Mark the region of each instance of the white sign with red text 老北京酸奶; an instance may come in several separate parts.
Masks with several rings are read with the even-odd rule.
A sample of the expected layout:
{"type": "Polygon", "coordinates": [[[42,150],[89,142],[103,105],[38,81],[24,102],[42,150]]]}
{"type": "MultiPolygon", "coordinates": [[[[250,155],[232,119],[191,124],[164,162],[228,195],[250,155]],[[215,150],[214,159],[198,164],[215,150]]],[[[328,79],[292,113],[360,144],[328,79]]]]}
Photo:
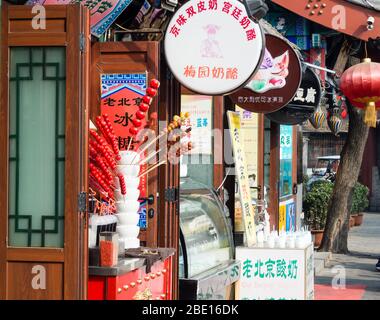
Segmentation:
{"type": "Polygon", "coordinates": [[[230,93],[247,83],[261,63],[264,45],[264,38],[260,25],[249,18],[244,5],[237,0],[213,0],[209,1],[191,0],[181,6],[172,18],[168,25],[165,36],[165,53],[168,64],[175,77],[182,85],[195,92],[207,95],[220,95],[230,93]]]}

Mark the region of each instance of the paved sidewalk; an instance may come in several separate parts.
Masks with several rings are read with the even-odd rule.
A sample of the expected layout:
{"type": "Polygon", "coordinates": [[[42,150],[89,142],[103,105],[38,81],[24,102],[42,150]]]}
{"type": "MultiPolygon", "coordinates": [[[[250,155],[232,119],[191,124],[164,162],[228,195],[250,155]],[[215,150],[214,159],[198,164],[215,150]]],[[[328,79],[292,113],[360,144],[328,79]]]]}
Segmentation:
{"type": "Polygon", "coordinates": [[[359,299],[366,300],[380,300],[380,272],[375,270],[375,265],[380,255],[380,213],[365,213],[364,220],[362,226],[352,228],[349,233],[349,246],[350,254],[346,255],[337,254],[333,254],[327,268],[318,272],[315,281],[316,285],[315,289],[316,295],[316,299],[331,299],[342,300],[351,299],[355,300],[359,299]],[[331,287],[332,279],[337,276],[337,271],[341,275],[346,277],[346,288],[337,290],[331,287]],[[344,269],[339,267],[340,266],[344,267],[344,269]]]}

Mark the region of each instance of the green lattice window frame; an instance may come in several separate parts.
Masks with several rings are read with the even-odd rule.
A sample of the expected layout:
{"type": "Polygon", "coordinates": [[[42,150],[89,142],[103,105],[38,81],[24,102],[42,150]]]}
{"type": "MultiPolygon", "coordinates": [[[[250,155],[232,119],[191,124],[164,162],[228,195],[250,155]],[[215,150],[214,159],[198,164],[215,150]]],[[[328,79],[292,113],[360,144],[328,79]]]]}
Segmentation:
{"type": "MultiPolygon", "coordinates": [[[[10,227],[12,219],[14,222],[14,230],[9,230],[9,242],[12,247],[12,232],[27,234],[27,239],[24,247],[45,247],[49,246],[46,240],[46,234],[59,234],[59,224],[64,222],[64,208],[60,210],[60,205],[58,197],[59,183],[65,183],[60,181],[59,164],[63,165],[63,171],[64,169],[65,156],[60,156],[60,145],[64,146],[65,140],[65,134],[59,133],[60,126],[59,122],[61,113],[59,109],[62,103],[60,105],[60,94],[64,97],[64,93],[60,92],[62,84],[65,84],[66,79],[65,74],[59,70],[66,70],[57,62],[47,62],[48,51],[53,47],[19,47],[15,48],[10,48],[11,56],[13,51],[20,50],[28,51],[25,61],[15,64],[15,71],[10,69],[10,86],[15,85],[15,97],[10,93],[10,100],[15,99],[15,110],[10,110],[10,120],[12,116],[12,112],[15,112],[16,132],[9,135],[9,144],[14,146],[14,156],[10,153],[9,162],[15,166],[15,190],[9,190],[10,193],[15,192],[13,205],[14,213],[9,212],[8,218],[10,227]],[[20,89],[23,81],[33,81],[33,68],[42,68],[42,80],[55,82],[55,166],[54,178],[55,182],[53,187],[55,196],[54,205],[54,212],[45,213],[40,216],[41,222],[41,228],[33,228],[33,215],[20,212],[19,205],[20,168],[19,164],[20,156],[20,120],[21,96],[20,89]],[[42,53],[42,61],[36,63],[34,55],[39,51],[42,53]],[[35,242],[33,245],[33,235],[40,235],[39,245],[35,242]],[[53,229],[47,226],[48,221],[53,221],[53,229]],[[26,221],[26,227],[20,226],[22,221],[26,221]],[[28,70],[26,75],[21,71],[28,70]],[[54,70],[53,75],[50,70],[54,70]]],[[[57,47],[52,50],[62,50],[62,56],[65,57],[65,47],[57,47]]],[[[61,247],[63,247],[63,230],[59,242],[61,247]]],[[[12,179],[11,171],[8,178],[12,179]]],[[[13,103],[10,103],[10,108],[12,108],[13,103]]],[[[8,201],[12,201],[10,195],[8,201]]],[[[64,195],[61,200],[64,201],[64,195]]],[[[63,131],[65,126],[63,124],[63,131]]]]}

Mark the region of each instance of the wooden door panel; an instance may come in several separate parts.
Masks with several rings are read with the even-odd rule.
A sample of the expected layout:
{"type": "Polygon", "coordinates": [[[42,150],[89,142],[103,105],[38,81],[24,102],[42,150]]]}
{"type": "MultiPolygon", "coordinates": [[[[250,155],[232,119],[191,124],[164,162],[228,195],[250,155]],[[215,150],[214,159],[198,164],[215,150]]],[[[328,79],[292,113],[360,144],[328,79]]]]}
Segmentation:
{"type": "Polygon", "coordinates": [[[7,264],[7,280],[8,284],[7,289],[7,295],[8,299],[27,300],[58,300],[63,299],[64,295],[63,288],[63,274],[64,272],[62,263],[41,263],[35,262],[31,263],[19,262],[11,262],[7,264]]]}
{"type": "MultiPolygon", "coordinates": [[[[1,97],[0,111],[0,200],[0,299],[74,299],[85,298],[85,287],[82,280],[86,278],[87,263],[81,256],[83,247],[85,253],[87,244],[86,231],[86,216],[78,212],[78,193],[87,190],[86,149],[86,138],[88,123],[88,93],[83,89],[89,75],[86,69],[87,53],[81,44],[89,44],[89,12],[79,5],[54,5],[46,6],[46,27],[43,31],[32,28],[32,11],[30,6],[12,6],[4,3],[2,7],[1,97]],[[9,117],[15,109],[9,108],[25,108],[25,102],[13,102],[11,106],[9,101],[26,101],[27,97],[20,98],[21,94],[17,90],[29,80],[36,80],[39,76],[32,77],[32,68],[42,68],[41,81],[56,81],[55,89],[64,84],[64,90],[56,89],[55,95],[64,97],[63,108],[51,102],[52,108],[56,108],[55,118],[65,120],[60,130],[58,119],[55,123],[55,142],[54,147],[57,151],[60,145],[64,145],[63,155],[55,155],[55,169],[57,173],[58,161],[64,161],[63,174],[64,183],[56,172],[55,184],[64,189],[63,206],[64,217],[56,215],[64,225],[62,245],[45,244],[45,235],[58,232],[56,226],[52,232],[54,213],[50,212],[43,213],[41,226],[32,225],[33,215],[28,215],[29,227],[20,227],[12,222],[15,229],[9,229],[8,219],[14,221],[24,216],[17,217],[19,210],[13,216],[9,213],[10,203],[8,195],[19,191],[18,187],[10,189],[9,183],[10,171],[10,161],[19,161],[11,155],[12,143],[18,143],[19,137],[24,137],[18,133],[14,141],[10,131],[9,117]],[[29,50],[26,61],[16,65],[17,69],[23,67],[29,70],[29,79],[25,74],[12,76],[11,54],[19,53],[23,50],[29,50]],[[45,268],[46,288],[37,291],[30,286],[33,276],[30,270],[37,265],[45,268]],[[48,51],[54,57],[57,48],[63,52],[65,65],[49,62],[48,51]],[[9,233],[29,233],[28,242],[10,242],[9,233]],[[51,67],[55,70],[64,70],[64,76],[51,75],[51,67]],[[30,240],[35,234],[40,235],[41,243],[37,243],[30,240]],[[42,52],[42,61],[36,61],[35,52],[42,52]],[[17,91],[10,91],[15,86],[17,91]],[[64,144],[59,143],[63,137],[64,144]]],[[[48,90],[45,86],[39,84],[39,89],[48,90]]],[[[30,201],[30,208],[33,209],[33,201],[30,201]]],[[[19,117],[17,110],[15,118],[19,117]]],[[[24,147],[20,147],[25,154],[24,147]]]]}

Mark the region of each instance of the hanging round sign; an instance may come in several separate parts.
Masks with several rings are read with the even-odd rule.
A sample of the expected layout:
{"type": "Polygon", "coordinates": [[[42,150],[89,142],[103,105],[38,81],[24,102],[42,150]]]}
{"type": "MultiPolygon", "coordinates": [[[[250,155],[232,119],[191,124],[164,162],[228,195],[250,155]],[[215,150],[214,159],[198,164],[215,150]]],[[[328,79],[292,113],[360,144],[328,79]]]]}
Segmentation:
{"type": "Polygon", "coordinates": [[[260,65],[263,57],[264,37],[260,25],[249,18],[244,5],[239,0],[213,1],[190,0],[182,5],[175,13],[171,19],[166,30],[164,44],[166,60],[170,69],[178,81],[185,87],[197,93],[208,95],[221,95],[231,93],[247,83],[260,65]]]}
{"type": "Polygon", "coordinates": [[[233,102],[242,108],[251,112],[266,113],[277,111],[289,103],[295,95],[300,85],[302,72],[299,58],[293,48],[284,40],[277,36],[266,34],[265,39],[266,46],[264,58],[258,71],[245,87],[230,95],[233,102]]]}
{"type": "Polygon", "coordinates": [[[291,102],[286,106],[275,112],[267,114],[266,115],[270,120],[280,124],[291,125],[301,124],[309,119],[315,111],[319,104],[321,99],[321,83],[314,71],[307,67],[302,75],[302,81],[300,86],[297,91],[295,96],[291,102]]]}

